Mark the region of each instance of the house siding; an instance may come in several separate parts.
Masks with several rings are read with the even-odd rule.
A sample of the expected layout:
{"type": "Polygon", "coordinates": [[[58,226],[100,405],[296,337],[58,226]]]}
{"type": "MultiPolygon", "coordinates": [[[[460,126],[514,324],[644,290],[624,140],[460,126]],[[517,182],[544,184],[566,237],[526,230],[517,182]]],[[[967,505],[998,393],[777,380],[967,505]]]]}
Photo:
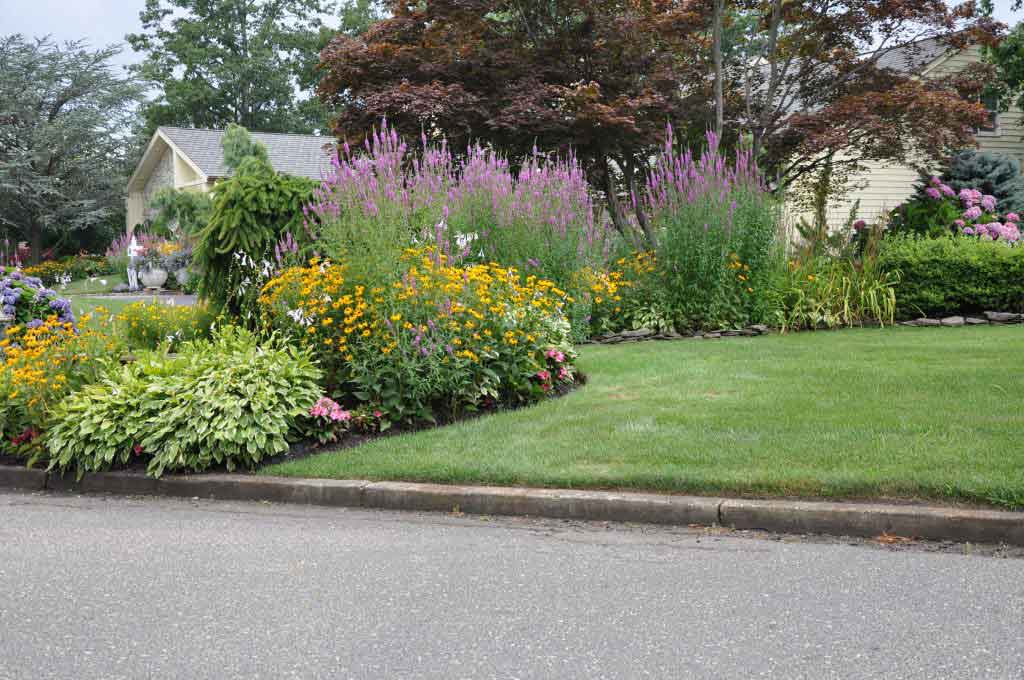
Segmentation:
{"type": "Polygon", "coordinates": [[[160,158],[146,182],[142,193],[143,207],[143,219],[150,219],[155,215],[155,211],[149,205],[158,191],[165,188],[171,188],[175,186],[175,174],[174,153],[170,148],[166,148],[160,158]]]}
{"type": "MultiPolygon", "coordinates": [[[[851,177],[848,191],[843,198],[830,203],[828,211],[829,224],[834,229],[845,223],[855,202],[859,200],[858,217],[872,222],[902,203],[913,194],[913,186],[919,176],[915,169],[906,165],[868,162],[864,171],[851,177]]],[[[978,150],[1002,154],[1024,163],[1024,115],[1017,110],[998,114],[996,132],[979,132],[976,136],[978,150]]],[[[926,77],[937,77],[958,72],[981,59],[980,47],[971,47],[937,61],[925,71],[926,77]]],[[[919,165],[933,172],[938,170],[936,164],[923,161],[919,165]]],[[[808,218],[807,213],[793,212],[793,219],[808,218]]]]}

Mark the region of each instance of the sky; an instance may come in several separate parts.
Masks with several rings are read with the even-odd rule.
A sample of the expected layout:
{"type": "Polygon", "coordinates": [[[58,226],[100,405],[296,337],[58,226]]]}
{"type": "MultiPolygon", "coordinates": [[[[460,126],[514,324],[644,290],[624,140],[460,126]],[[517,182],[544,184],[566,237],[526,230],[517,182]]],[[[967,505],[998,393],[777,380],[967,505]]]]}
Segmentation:
{"type": "MultiPolygon", "coordinates": [[[[145,0],[0,0],[0,34],[21,33],[30,36],[42,36],[48,34],[58,40],[86,39],[93,48],[124,41],[125,34],[139,31],[141,27],[138,16],[145,0]]],[[[1024,19],[1024,12],[1010,12],[1011,0],[995,0],[996,18],[1012,25],[1024,19]]],[[[123,64],[139,61],[139,57],[127,47],[118,61],[123,64]]]]}

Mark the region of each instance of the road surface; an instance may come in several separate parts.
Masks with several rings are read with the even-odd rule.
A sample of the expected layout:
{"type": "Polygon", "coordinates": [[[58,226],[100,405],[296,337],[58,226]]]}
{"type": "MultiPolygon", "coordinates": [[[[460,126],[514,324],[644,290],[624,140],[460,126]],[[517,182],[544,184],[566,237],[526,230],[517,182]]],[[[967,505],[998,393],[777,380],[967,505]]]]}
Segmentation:
{"type": "Polygon", "coordinates": [[[0,678],[787,678],[1024,678],[1024,559],[996,557],[960,546],[942,551],[784,538],[775,540],[693,530],[201,501],[0,493],[0,584],[0,678]]]}

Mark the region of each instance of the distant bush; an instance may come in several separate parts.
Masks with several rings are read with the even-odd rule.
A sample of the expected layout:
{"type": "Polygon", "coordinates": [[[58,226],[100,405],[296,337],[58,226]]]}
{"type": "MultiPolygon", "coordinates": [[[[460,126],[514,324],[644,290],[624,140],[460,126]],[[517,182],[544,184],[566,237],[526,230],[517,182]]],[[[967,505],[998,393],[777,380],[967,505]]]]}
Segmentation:
{"type": "Polygon", "coordinates": [[[205,304],[187,305],[172,305],[161,303],[140,301],[127,306],[117,315],[118,329],[128,346],[134,349],[156,349],[162,346],[171,351],[182,343],[197,339],[209,338],[216,316],[205,304]]]}
{"type": "Polygon", "coordinates": [[[1001,241],[962,236],[933,239],[906,237],[889,237],[882,242],[878,265],[886,271],[901,273],[901,280],[897,288],[897,315],[903,319],[925,315],[935,317],[958,314],[976,314],[986,311],[1024,312],[1024,247],[1011,246],[1001,241]]]}

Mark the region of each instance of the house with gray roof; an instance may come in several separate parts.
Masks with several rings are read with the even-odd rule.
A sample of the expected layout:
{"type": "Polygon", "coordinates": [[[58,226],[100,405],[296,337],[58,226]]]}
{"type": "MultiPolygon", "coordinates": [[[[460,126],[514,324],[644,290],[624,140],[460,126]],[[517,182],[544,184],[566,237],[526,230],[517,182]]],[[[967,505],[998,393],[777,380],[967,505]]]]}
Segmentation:
{"type": "MultiPolygon", "coordinates": [[[[152,217],[151,202],[157,191],[166,188],[209,192],[217,181],[228,176],[230,172],[225,165],[221,143],[225,130],[177,128],[161,126],[155,133],[128,183],[126,204],[127,208],[126,224],[128,231],[152,217]]],[[[251,132],[252,138],[266,146],[269,162],[279,172],[315,179],[325,177],[330,171],[332,158],[336,152],[333,138],[310,135],[251,132]]]]}

